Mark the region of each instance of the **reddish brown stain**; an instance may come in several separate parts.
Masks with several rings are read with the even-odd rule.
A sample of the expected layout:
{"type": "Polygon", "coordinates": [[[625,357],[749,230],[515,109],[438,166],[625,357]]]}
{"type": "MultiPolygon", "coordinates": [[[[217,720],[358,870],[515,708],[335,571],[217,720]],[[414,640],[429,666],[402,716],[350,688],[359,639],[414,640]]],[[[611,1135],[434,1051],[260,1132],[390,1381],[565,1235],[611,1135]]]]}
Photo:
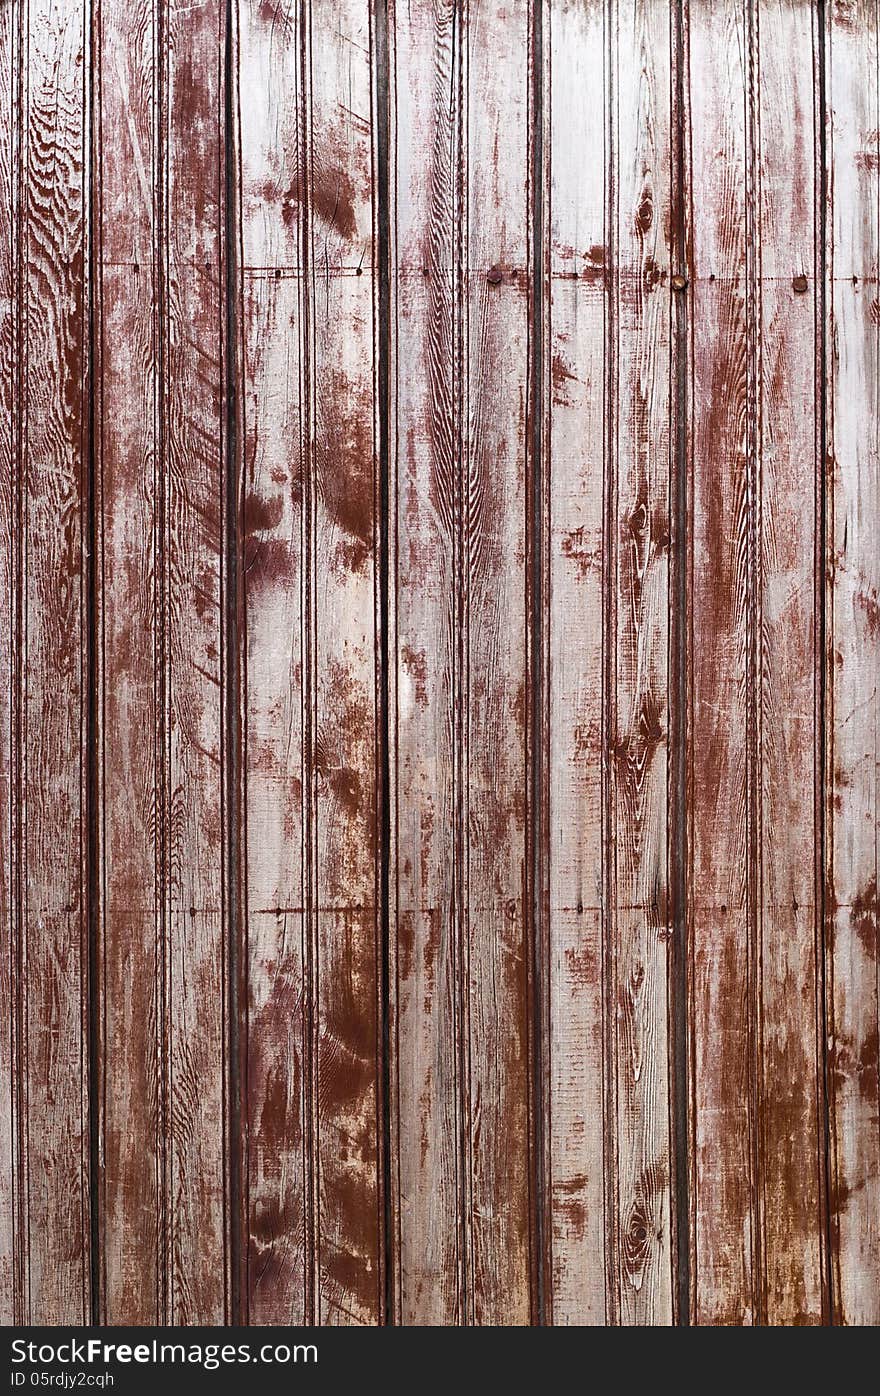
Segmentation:
{"type": "Polygon", "coordinates": [[[427,678],[427,658],[425,649],[416,650],[405,644],[401,648],[401,657],[405,670],[413,680],[416,701],[424,710],[428,705],[427,678]]]}
{"type": "Polygon", "coordinates": [[[665,270],[658,266],[658,265],[653,257],[647,257],[644,263],[642,276],[645,289],[648,293],[652,292],[665,278],[666,274],[665,270]]]}
{"type": "Polygon", "coordinates": [[[375,497],[372,398],[361,381],[351,382],[342,369],[329,370],[325,383],[316,452],[317,460],[317,486],[322,501],[333,518],[354,545],[345,555],[346,564],[351,570],[360,571],[367,563],[373,549],[375,508],[375,497]]]}
{"type": "Polygon", "coordinates": [[[278,26],[285,29],[290,22],[281,4],[272,3],[272,0],[261,0],[258,11],[259,18],[265,23],[273,27],[278,26]]]}
{"type": "Polygon", "coordinates": [[[855,156],[856,165],[863,171],[872,173],[877,171],[880,166],[880,156],[877,151],[862,150],[857,152],[855,156]]]}
{"type": "Polygon", "coordinates": [[[863,587],[856,591],[855,600],[865,615],[868,634],[873,638],[880,634],[880,606],[875,588],[867,589],[863,587]]]}
{"type": "Polygon", "coordinates": [[[301,178],[297,177],[282,190],[274,180],[266,180],[257,186],[256,192],[262,199],[279,205],[283,221],[289,227],[295,227],[300,217],[300,211],[308,196],[313,213],[329,231],[334,231],[347,240],[353,240],[357,233],[353,186],[349,177],[343,170],[322,171],[320,181],[316,178],[308,190],[304,190],[301,178]]]}
{"type": "Polygon", "coordinates": [[[604,246],[599,244],[593,244],[585,255],[586,264],[583,271],[583,278],[590,282],[596,282],[604,279],[606,262],[606,250],[604,246]]]}
{"type": "Polygon", "coordinates": [[[654,220],[653,196],[651,190],[645,190],[637,209],[635,217],[635,230],[642,237],[646,236],[650,230],[654,220]]]}
{"type": "Polygon", "coordinates": [[[571,1196],[557,1197],[555,1210],[562,1222],[567,1226],[572,1237],[576,1239],[582,1239],[586,1233],[587,1219],[587,1210],[585,1204],[578,1198],[571,1196]]]}
{"type": "Polygon", "coordinates": [[[570,369],[561,353],[557,351],[552,357],[551,370],[551,375],[554,403],[558,405],[567,405],[569,401],[566,391],[566,384],[570,381],[576,381],[576,375],[570,369]]]}
{"type": "Polygon", "coordinates": [[[591,948],[584,946],[577,948],[566,946],[565,951],[565,964],[572,983],[582,988],[587,988],[598,983],[598,965],[595,953],[591,948]]]}
{"type": "Polygon", "coordinates": [[[877,956],[877,935],[878,893],[876,877],[872,877],[870,881],[853,901],[850,913],[851,923],[868,955],[873,957],[877,956]]]}
{"type": "Polygon", "coordinates": [[[562,541],[562,551],[565,556],[576,562],[580,576],[585,577],[591,570],[599,567],[601,555],[599,547],[590,547],[586,537],[586,531],[582,528],[570,532],[564,535],[562,541]]]}
{"type": "Polygon", "coordinates": [[[265,499],[252,492],[246,497],[243,509],[243,521],[245,532],[249,534],[255,531],[268,531],[276,527],[280,523],[283,513],[283,498],[279,495],[270,500],[265,499]]]}
{"type": "Polygon", "coordinates": [[[245,539],[243,547],[243,567],[245,586],[249,589],[260,589],[274,582],[290,578],[296,575],[295,555],[288,540],[274,538],[264,539],[253,536],[245,539]]]}

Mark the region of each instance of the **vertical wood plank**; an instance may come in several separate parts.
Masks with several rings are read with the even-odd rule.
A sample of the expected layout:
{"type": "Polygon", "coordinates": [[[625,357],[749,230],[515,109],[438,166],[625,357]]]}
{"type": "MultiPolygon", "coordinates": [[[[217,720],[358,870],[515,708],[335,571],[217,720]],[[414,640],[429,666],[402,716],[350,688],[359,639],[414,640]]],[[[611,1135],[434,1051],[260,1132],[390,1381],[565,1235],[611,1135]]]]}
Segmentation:
{"type": "Polygon", "coordinates": [[[252,1135],[250,1296],[252,1320],[266,1322],[376,1323],[383,1315],[382,1201],[380,1185],[379,854],[376,592],[378,544],[374,364],[376,278],[373,231],[373,53],[370,7],[365,0],[339,0],[331,6],[243,6],[241,15],[243,212],[246,367],[245,494],[248,722],[247,737],[247,884],[250,938],[251,1010],[248,1104],[252,1135]]]}
{"type": "Polygon", "coordinates": [[[306,1154],[307,1064],[311,1057],[305,968],[310,952],[306,940],[303,810],[309,788],[302,716],[308,692],[302,607],[304,581],[302,279],[297,193],[301,176],[302,6],[276,12],[269,6],[243,3],[238,6],[244,377],[242,400],[244,462],[243,555],[246,644],[245,797],[246,893],[248,944],[248,1308],[251,1323],[314,1321],[314,1276],[305,1225],[313,1157],[306,1154]]]}
{"type": "Polygon", "coordinates": [[[545,10],[544,41],[549,70],[545,79],[548,250],[550,279],[545,332],[546,355],[544,448],[548,552],[548,838],[546,848],[549,1002],[549,1160],[547,1168],[551,1281],[547,1315],[556,1324],[607,1323],[610,1310],[607,1292],[604,1061],[603,770],[603,722],[602,705],[605,414],[603,398],[607,308],[606,222],[606,79],[605,4],[600,0],[586,7],[552,3],[545,10]],[[602,159],[583,161],[584,150],[603,151],[602,159]]]}
{"type": "Polygon", "coordinates": [[[371,17],[367,0],[337,0],[336,5],[312,7],[309,257],[313,370],[313,447],[314,745],[312,750],[315,811],[313,842],[318,1024],[315,1141],[320,1178],[320,1322],[329,1324],[376,1323],[383,1315],[383,1203],[380,1183],[381,1077],[379,940],[378,661],[376,629],[379,537],[374,344],[377,287],[374,236],[371,17]]]}
{"type": "Polygon", "coordinates": [[[530,924],[525,898],[527,771],[527,570],[529,307],[531,8],[417,3],[391,10],[394,130],[392,145],[392,402],[396,644],[391,666],[396,718],[392,936],[396,941],[396,1084],[399,1102],[399,1308],[404,1323],[528,1323],[531,1312],[527,976],[530,924]]]}
{"type": "Polygon", "coordinates": [[[160,1103],[161,948],[163,931],[162,854],[156,826],[165,761],[161,738],[163,699],[157,670],[162,650],[161,514],[162,446],[158,420],[161,364],[159,312],[160,281],[153,243],[159,228],[157,48],[161,31],[155,4],[148,0],[135,11],[104,1],[95,13],[97,341],[95,345],[97,424],[96,439],[99,576],[101,867],[103,1169],[101,1174],[102,1312],[109,1323],[159,1323],[166,1313],[160,1239],[163,1190],[160,1173],[163,1148],[160,1103]]]}
{"type": "Polygon", "coordinates": [[[453,4],[397,7],[389,9],[392,293],[390,396],[393,451],[391,544],[393,551],[391,690],[394,715],[392,758],[395,799],[392,811],[391,944],[394,948],[395,1052],[393,1064],[397,1113],[397,1157],[395,1170],[396,1304],[399,1323],[451,1324],[464,1318],[461,1040],[460,945],[453,876],[456,870],[459,715],[455,691],[456,617],[453,495],[457,447],[456,364],[459,351],[454,297],[460,276],[457,224],[459,216],[460,43],[453,4]]]}
{"type": "Polygon", "coordinates": [[[12,1186],[4,1240],[11,1248],[11,1317],[22,1323],[83,1323],[89,1320],[89,1171],[87,1023],[88,990],[87,781],[85,766],[86,540],[84,519],[88,442],[87,176],[86,171],[88,40],[84,7],[47,0],[34,0],[5,9],[3,24],[4,66],[3,154],[4,390],[11,417],[3,460],[5,622],[9,641],[4,700],[4,832],[3,921],[7,931],[11,996],[8,1110],[4,1131],[12,1151],[3,1164],[12,1186]]]}
{"type": "Polygon", "coordinates": [[[0,590],[5,602],[0,608],[0,867],[0,933],[3,945],[0,960],[0,1016],[7,1027],[0,1036],[0,1324],[11,1326],[20,1314],[21,1281],[17,1191],[21,1178],[18,1154],[18,1121],[19,1099],[15,1044],[18,1035],[16,945],[18,927],[16,850],[18,810],[16,771],[17,762],[18,616],[17,606],[19,561],[16,532],[19,486],[16,412],[19,383],[17,363],[19,313],[17,243],[20,144],[18,90],[19,56],[18,4],[0,9],[0,283],[0,418],[3,424],[0,439],[0,590]]]}
{"type": "Polygon", "coordinates": [[[605,681],[606,837],[605,897],[609,910],[606,946],[609,952],[606,1051],[614,1156],[605,1162],[614,1183],[614,1318],[623,1324],[669,1323],[672,1315],[667,986],[671,922],[668,889],[667,811],[670,387],[670,31],[668,6],[656,0],[609,8],[610,145],[615,155],[607,218],[611,278],[606,375],[607,451],[605,497],[605,681]]]}
{"type": "Polygon", "coordinates": [[[225,6],[214,0],[197,7],[168,0],[163,39],[163,221],[157,250],[163,261],[163,485],[164,651],[160,659],[166,706],[167,782],[164,791],[166,908],[164,977],[165,1025],[169,1095],[165,1105],[169,1151],[166,1159],[169,1223],[166,1234],[170,1318],[176,1323],[225,1321],[229,1304],[226,1241],[225,1152],[227,1070],[225,885],[223,785],[225,750],[223,718],[225,579],[223,574],[224,502],[224,309],[223,295],[225,6]]]}
{"type": "Polygon", "coordinates": [[[822,470],[817,365],[818,292],[816,155],[819,147],[814,21],[810,8],[792,0],[760,0],[753,15],[753,159],[757,172],[753,239],[756,449],[759,478],[755,502],[755,619],[758,789],[756,874],[759,878],[757,1039],[763,1287],[763,1323],[790,1325],[820,1323],[827,1308],[824,1274],[824,1098],[821,1029],[821,937],[816,896],[820,868],[818,699],[820,666],[816,617],[819,551],[818,482],[822,470]]]}
{"type": "Polygon", "coordinates": [[[748,509],[745,195],[746,144],[743,10],[736,2],[714,7],[701,0],[689,6],[689,86],[692,246],[689,507],[689,712],[688,717],[689,863],[691,1082],[691,1165],[692,1303],[695,1322],[755,1321],[752,1279],[754,1228],[749,1042],[751,926],[747,883],[749,783],[746,746],[747,710],[748,509]],[[702,214],[698,219],[693,201],[698,195],[702,214]]]}
{"type": "Polygon", "coordinates": [[[668,6],[649,3],[550,8],[550,187],[551,285],[548,388],[550,588],[549,774],[550,786],[550,1096],[553,1311],[556,1321],[669,1323],[672,1298],[668,1084],[667,963],[669,938],[666,793],[670,406],[670,34],[668,6]],[[601,145],[606,158],[585,171],[581,151],[601,145]]]}
{"type": "Polygon", "coordinates": [[[714,1323],[816,1323],[823,1313],[821,1047],[815,1026],[820,990],[815,888],[819,841],[813,792],[817,776],[816,495],[818,427],[815,388],[815,75],[810,14],[802,6],[769,1],[753,7],[690,5],[691,216],[693,248],[690,536],[690,689],[689,732],[691,963],[690,967],[693,1301],[695,1321],[714,1323]]]}
{"type": "Polygon", "coordinates": [[[825,84],[828,108],[827,151],[830,196],[827,219],[827,458],[826,745],[826,934],[828,938],[828,1038],[831,1154],[832,1260],[835,1322],[856,1325],[880,1323],[880,1134],[878,1130],[878,1000],[877,881],[880,828],[878,716],[880,685],[880,593],[878,395],[880,379],[880,313],[877,288],[880,271],[879,89],[880,13],[873,2],[844,5],[835,1],[826,8],[825,84]]]}
{"type": "Polygon", "coordinates": [[[195,7],[159,0],[136,11],[104,2],[99,10],[99,114],[95,158],[101,179],[99,282],[101,621],[102,938],[105,1168],[102,1187],[103,1305],[109,1322],[220,1323],[229,1317],[227,1184],[226,853],[224,846],[224,623],[227,581],[223,568],[225,427],[224,356],[224,6],[215,0],[195,7]]]}

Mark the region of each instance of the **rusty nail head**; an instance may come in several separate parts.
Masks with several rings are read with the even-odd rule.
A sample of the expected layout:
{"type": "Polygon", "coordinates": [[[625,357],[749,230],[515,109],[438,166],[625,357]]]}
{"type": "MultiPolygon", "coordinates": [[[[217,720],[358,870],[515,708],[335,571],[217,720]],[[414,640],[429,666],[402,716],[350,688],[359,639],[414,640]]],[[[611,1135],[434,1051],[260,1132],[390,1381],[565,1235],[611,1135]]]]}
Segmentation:
{"type": "Polygon", "coordinates": [[[792,286],[795,292],[800,293],[806,292],[808,285],[808,281],[806,275],[802,274],[796,274],[792,280],[792,286]]]}
{"type": "Polygon", "coordinates": [[[671,279],[671,285],[674,290],[679,291],[683,291],[687,288],[688,282],[688,278],[682,274],[674,274],[671,279]]]}
{"type": "Polygon", "coordinates": [[[487,272],[487,282],[492,285],[497,285],[501,283],[503,279],[502,269],[496,264],[487,272]]]}

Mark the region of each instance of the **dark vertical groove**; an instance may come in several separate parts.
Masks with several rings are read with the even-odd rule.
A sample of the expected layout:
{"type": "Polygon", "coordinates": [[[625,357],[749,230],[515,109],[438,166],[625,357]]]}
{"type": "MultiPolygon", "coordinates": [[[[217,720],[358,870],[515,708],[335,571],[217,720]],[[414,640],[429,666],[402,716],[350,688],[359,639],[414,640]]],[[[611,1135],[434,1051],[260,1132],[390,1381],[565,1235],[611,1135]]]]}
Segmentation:
{"type": "Polygon", "coordinates": [[[746,221],[746,502],[747,554],[746,561],[747,709],[746,713],[747,849],[747,886],[749,1039],[752,1229],[752,1307],[757,1325],[767,1325],[767,1291],[764,1225],[765,1210],[763,1038],[763,821],[762,788],[764,634],[763,630],[763,487],[761,427],[762,401],[762,362],[760,100],[759,0],[745,0],[744,11],[746,85],[744,118],[746,135],[745,217],[746,221]]]}
{"type": "Polygon", "coordinates": [[[823,1226],[822,1250],[825,1323],[835,1324],[834,1269],[832,1252],[830,1084],[829,1080],[828,1027],[832,1017],[829,995],[826,882],[827,852],[826,806],[828,773],[826,768],[827,674],[827,640],[825,583],[828,512],[826,475],[828,454],[827,392],[827,197],[828,193],[826,48],[825,44],[826,0],[818,0],[816,23],[817,42],[816,48],[818,111],[818,206],[816,264],[816,292],[818,327],[818,435],[816,497],[816,593],[817,743],[817,926],[820,1020],[818,1025],[820,1082],[819,1089],[822,1134],[821,1187],[823,1226]]]}
{"type": "Polygon", "coordinates": [[[452,426],[455,456],[452,463],[453,623],[453,714],[455,817],[453,867],[453,894],[455,937],[457,1110],[459,1131],[458,1160],[459,1325],[467,1326],[475,1321],[477,1298],[472,1252],[473,1197],[473,1158],[471,1077],[469,941],[470,927],[468,822],[469,818],[468,747],[470,734],[469,645],[469,493],[470,475],[469,364],[467,360],[469,325],[468,285],[469,257],[468,123],[470,10],[468,0],[453,9],[450,98],[455,115],[454,132],[456,159],[453,184],[453,341],[452,426]]]}
{"type": "Polygon", "coordinates": [[[619,1178],[617,1111],[616,1026],[612,1008],[616,1001],[615,955],[616,915],[616,872],[614,842],[614,791],[611,754],[614,741],[616,672],[615,587],[615,549],[617,470],[617,332],[618,244],[616,222],[618,199],[615,160],[617,155],[615,42],[617,37],[617,0],[607,0],[604,15],[606,97],[604,130],[606,179],[604,220],[607,270],[604,284],[603,451],[603,527],[601,727],[602,766],[601,789],[602,850],[601,887],[602,922],[601,941],[602,973],[603,1111],[604,1170],[603,1185],[605,1248],[606,1324],[615,1327],[620,1320],[618,1192],[619,1178]]]}
{"type": "Polygon", "coordinates": [[[547,1086],[545,981],[548,961],[546,941],[548,927],[545,912],[546,846],[546,788],[545,707],[547,702],[545,652],[545,605],[548,600],[544,574],[545,551],[544,374],[545,247],[544,226],[544,69],[543,0],[533,0],[531,94],[532,112],[531,191],[531,315],[529,357],[531,427],[528,445],[531,460],[529,552],[530,561],[526,595],[529,610],[530,686],[530,717],[527,737],[530,765],[528,774],[530,807],[528,868],[531,885],[526,914],[530,922],[529,952],[530,1066],[529,1096],[532,1251],[532,1321],[542,1326],[552,1321],[546,1206],[547,1086]]]}
{"type": "Polygon", "coordinates": [[[95,372],[97,335],[99,331],[98,301],[98,220],[95,215],[97,122],[96,117],[96,7],[89,5],[84,61],[89,71],[83,86],[89,110],[84,126],[84,165],[87,208],[84,304],[87,339],[85,374],[87,410],[83,511],[85,526],[86,653],[85,776],[86,785],[87,971],[88,1143],[89,1165],[89,1322],[99,1324],[103,1318],[101,1302],[100,1075],[100,1019],[101,987],[99,971],[100,909],[100,855],[99,696],[98,637],[99,631],[98,564],[99,533],[96,435],[101,428],[95,372]]]}
{"type": "MultiPolygon", "coordinates": [[[[678,293],[673,300],[672,459],[671,501],[673,538],[670,619],[670,695],[672,712],[670,766],[670,847],[673,931],[671,996],[672,1066],[672,1137],[674,1168],[675,1323],[689,1325],[691,1304],[688,1074],[688,851],[687,732],[689,647],[688,642],[688,525],[688,350],[689,328],[688,297],[678,293]]],[[[673,23],[673,96],[672,151],[673,271],[683,278],[689,275],[687,187],[688,188],[685,0],[675,0],[673,23]]]]}
{"type": "Polygon", "coordinates": [[[11,735],[12,801],[12,861],[11,876],[13,912],[12,985],[13,1142],[15,1178],[13,1192],[13,1318],[19,1323],[30,1323],[29,1247],[24,1233],[26,1214],[26,1123],[23,1110],[22,1065],[26,1003],[24,988],[25,953],[24,924],[23,734],[25,717],[23,699],[24,653],[24,571],[27,547],[25,490],[26,406],[25,328],[26,314],[24,270],[26,264],[27,244],[23,213],[25,196],[24,151],[24,99],[27,65],[25,46],[25,4],[20,3],[11,43],[13,59],[12,80],[13,129],[11,173],[13,292],[13,400],[18,409],[12,416],[13,507],[12,568],[14,577],[11,735]]]}
{"type": "Polygon", "coordinates": [[[305,1157],[304,1224],[305,1245],[303,1306],[305,1323],[311,1327],[320,1321],[318,1185],[318,1129],[316,1099],[318,1008],[318,912],[315,882],[315,843],[316,815],[313,705],[315,700],[314,565],[314,422],[313,341],[312,176],[311,47],[310,12],[307,0],[300,0],[298,15],[298,111],[297,116],[298,172],[301,194],[298,228],[300,268],[299,289],[301,352],[299,375],[302,478],[302,566],[301,617],[304,613],[302,648],[303,762],[303,799],[304,891],[303,952],[304,977],[303,1000],[303,1145],[305,1157]]]}
{"type": "Polygon", "coordinates": [[[173,1321],[173,1286],[170,1272],[172,1204],[169,1176],[171,1164],[170,1116],[169,927],[168,871],[169,863],[169,703],[167,616],[169,590],[166,539],[166,452],[168,435],[166,382],[168,253],[166,100],[168,87],[166,17],[164,0],[154,0],[155,204],[153,230],[156,295],[154,326],[156,360],[154,397],[156,420],[156,448],[153,479],[155,502],[154,543],[154,596],[156,635],[156,668],[154,699],[156,721],[155,752],[157,824],[156,873],[158,911],[156,1045],[157,1079],[157,1190],[159,1209],[159,1252],[157,1256],[157,1322],[163,1325],[173,1321]]]}
{"type": "Polygon", "coordinates": [[[380,1070],[381,1227],[382,1321],[389,1325],[395,1322],[395,1257],[392,1182],[391,1016],[390,875],[391,846],[390,697],[390,565],[389,536],[391,491],[389,370],[391,315],[389,136],[390,126],[390,66],[388,42],[388,0],[383,0],[375,6],[374,26],[376,101],[376,222],[378,278],[378,360],[377,367],[379,482],[379,580],[379,790],[380,812],[379,846],[380,1070]]]}
{"type": "Polygon", "coordinates": [[[223,247],[224,287],[225,450],[223,491],[225,596],[223,662],[225,760],[224,765],[226,924],[228,1042],[227,1085],[228,1251],[231,1323],[247,1323],[247,1293],[243,1278],[243,1160],[242,1052],[246,1049],[246,1031],[241,1031],[247,1004],[243,978],[244,972],[241,858],[242,853],[241,786],[241,688],[242,594],[239,491],[238,217],[238,189],[236,166],[236,85],[234,27],[237,22],[237,0],[225,0],[225,25],[223,58],[224,212],[223,247]]]}

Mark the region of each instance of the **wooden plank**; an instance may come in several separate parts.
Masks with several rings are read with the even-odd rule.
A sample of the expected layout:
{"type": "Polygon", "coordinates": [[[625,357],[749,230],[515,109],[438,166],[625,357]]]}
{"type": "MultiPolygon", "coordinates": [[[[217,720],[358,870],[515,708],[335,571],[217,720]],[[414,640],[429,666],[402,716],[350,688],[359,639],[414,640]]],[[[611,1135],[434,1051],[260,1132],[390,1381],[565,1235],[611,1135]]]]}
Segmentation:
{"type": "Polygon", "coordinates": [[[154,247],[158,221],[158,117],[156,83],[150,76],[160,29],[152,0],[133,11],[104,1],[95,17],[97,329],[95,359],[98,422],[96,440],[99,566],[101,847],[102,1037],[103,1169],[101,1177],[102,1309],[105,1322],[153,1324],[165,1317],[160,1231],[163,1190],[160,1174],[163,1149],[160,1095],[162,1007],[158,958],[163,926],[161,845],[156,836],[157,806],[165,762],[161,738],[163,700],[157,673],[162,642],[160,503],[162,462],[159,424],[159,279],[154,247]]]}
{"type": "Polygon", "coordinates": [[[759,979],[755,1048],[759,1055],[760,1163],[763,1287],[762,1321],[773,1325],[820,1324],[827,1307],[824,1277],[824,1154],[820,944],[816,891],[820,876],[820,801],[805,797],[820,781],[820,748],[817,725],[820,663],[816,622],[820,552],[817,480],[821,471],[821,387],[816,382],[818,313],[816,151],[820,145],[812,11],[795,0],[761,0],[754,17],[753,160],[757,169],[754,326],[759,493],[756,497],[755,700],[758,706],[758,775],[759,979]]]}
{"type": "Polygon", "coordinates": [[[689,844],[690,932],[692,1305],[695,1321],[714,1323],[808,1323],[821,1321],[824,1308],[821,1244],[822,1227],[821,1052],[815,1025],[820,989],[815,898],[818,840],[815,805],[804,794],[816,788],[816,569],[815,228],[813,35],[805,7],[768,1],[746,15],[738,6],[690,6],[689,49],[693,268],[691,401],[690,576],[689,844]]]}
{"type": "Polygon", "coordinates": [[[547,1315],[555,1324],[606,1323],[610,1317],[607,1287],[604,1095],[603,792],[603,703],[602,699],[605,421],[603,394],[607,312],[605,159],[583,162],[583,150],[605,151],[607,101],[605,4],[587,6],[551,5],[545,13],[545,50],[549,55],[548,188],[549,302],[545,310],[546,353],[544,455],[547,482],[548,596],[548,840],[546,849],[549,1003],[549,1158],[545,1183],[549,1208],[550,1290],[547,1315]]]}
{"type": "Polygon", "coordinates": [[[605,1161],[613,1180],[613,1317],[622,1324],[669,1323],[672,1315],[667,999],[668,952],[671,941],[667,843],[667,779],[669,603],[670,310],[670,35],[668,6],[654,0],[611,11],[609,79],[612,95],[609,142],[616,155],[608,208],[608,256],[612,269],[605,376],[607,437],[604,576],[606,580],[605,651],[606,864],[604,894],[609,911],[607,989],[606,1066],[614,1157],[605,1161]]]}
{"type": "Polygon", "coordinates": [[[218,1323],[229,1317],[226,1184],[226,872],[224,864],[224,491],[223,6],[156,3],[136,12],[104,2],[100,9],[98,64],[100,101],[95,158],[101,181],[99,284],[101,625],[102,898],[104,1169],[101,1214],[104,1249],[103,1308],[109,1322],[218,1323]]]}
{"type": "Polygon", "coordinates": [[[692,1313],[695,1322],[755,1322],[752,1272],[754,1239],[750,1041],[749,1037],[751,925],[747,880],[749,808],[752,772],[747,774],[747,675],[749,586],[746,302],[745,191],[746,161],[744,35],[741,7],[734,3],[716,7],[701,3],[689,8],[689,46],[691,187],[699,192],[701,217],[691,208],[693,246],[689,466],[689,754],[689,1010],[692,1041],[690,1096],[692,1313]]]}
{"type": "Polygon", "coordinates": [[[550,1132],[553,1315],[556,1322],[670,1322],[672,1301],[667,1012],[668,913],[666,792],[670,405],[670,40],[668,6],[645,4],[550,10],[550,372],[547,390],[550,531],[549,704],[550,1132]],[[580,152],[602,144],[606,161],[585,172],[580,152]]]}
{"type": "Polygon", "coordinates": [[[308,784],[303,735],[304,675],[303,578],[303,480],[300,251],[299,214],[295,196],[300,167],[302,94],[300,6],[272,21],[271,7],[242,4],[238,10],[244,373],[242,400],[244,465],[243,552],[246,646],[245,669],[245,863],[248,940],[248,1308],[251,1323],[310,1321],[314,1283],[305,1228],[307,1190],[304,1060],[310,1055],[305,1000],[305,892],[303,812],[308,784]],[[248,102],[241,100],[241,84],[248,75],[248,102]]]}
{"type": "Polygon", "coordinates": [[[5,622],[3,723],[4,857],[2,920],[9,936],[11,1056],[3,1055],[9,1093],[4,1095],[4,1172],[13,1188],[4,1200],[5,1304],[11,1318],[23,1323],[81,1323],[89,1321],[89,1156],[86,1029],[87,1003],[86,775],[83,757],[88,705],[84,689],[86,546],[83,517],[87,452],[87,182],[84,162],[87,125],[87,35],[84,9],[47,0],[5,7],[3,23],[3,390],[10,414],[2,463],[5,622]]]}
{"type": "Polygon", "coordinates": [[[223,828],[223,722],[222,718],[224,579],[222,575],[223,505],[223,300],[221,291],[223,206],[223,8],[168,4],[159,55],[164,66],[161,126],[163,203],[157,250],[162,268],[163,595],[164,642],[159,663],[164,704],[163,729],[167,766],[162,793],[164,930],[163,1001],[166,1096],[164,1106],[166,1193],[164,1236],[168,1318],[175,1323],[221,1322],[228,1313],[224,1184],[226,1060],[223,828]]]}
{"type": "Polygon", "coordinates": [[[392,943],[396,944],[396,1090],[398,1101],[398,1308],[406,1323],[527,1323],[532,1311],[530,1275],[530,1181],[527,986],[530,927],[526,903],[527,537],[529,318],[529,106],[531,75],[531,7],[525,3],[461,11],[452,4],[413,3],[390,12],[394,129],[391,144],[393,270],[391,347],[395,646],[391,662],[395,722],[396,804],[393,812],[392,943]]]}
{"type": "Polygon", "coordinates": [[[376,1323],[383,1313],[380,1103],[377,722],[377,461],[375,431],[372,50],[370,8],[365,0],[339,0],[310,10],[250,4],[241,11],[241,72],[249,84],[241,105],[246,367],[245,487],[247,654],[247,878],[251,1011],[248,1099],[251,1139],[249,1290],[252,1322],[376,1323]]]}
{"type": "Polygon", "coordinates": [[[0,961],[0,1017],[9,1028],[0,1035],[0,1285],[0,1323],[9,1327],[19,1318],[21,1293],[17,1187],[21,1177],[18,1155],[18,1083],[14,1042],[18,1033],[15,949],[18,925],[16,860],[18,808],[16,796],[18,752],[16,727],[19,656],[17,597],[19,564],[16,523],[19,496],[17,433],[14,414],[18,389],[17,203],[20,177],[19,166],[18,46],[20,29],[17,4],[0,8],[0,223],[0,418],[4,424],[0,438],[0,592],[5,600],[0,610],[0,875],[0,921],[3,949],[0,961]]]}
{"type": "Polygon", "coordinates": [[[464,1318],[462,1156],[460,937],[452,878],[456,863],[459,723],[455,708],[455,548],[451,502],[457,448],[456,369],[458,350],[454,297],[459,275],[457,228],[460,54],[454,30],[454,5],[395,7],[389,11],[392,293],[390,396],[393,451],[391,544],[393,551],[391,702],[394,715],[391,768],[395,791],[392,804],[391,943],[394,954],[396,1156],[394,1169],[396,1249],[395,1299],[398,1323],[450,1324],[464,1318]]]}
{"type": "Polygon", "coordinates": [[[827,153],[830,197],[827,222],[827,411],[826,792],[826,934],[828,941],[828,1030],[832,1273],[835,1323],[860,1325],[880,1323],[880,1133],[878,1129],[878,1003],[877,881],[880,828],[878,696],[880,689],[880,581],[878,443],[880,204],[878,91],[880,54],[880,17],[876,3],[833,4],[826,8],[825,81],[829,114],[827,153]]]}

